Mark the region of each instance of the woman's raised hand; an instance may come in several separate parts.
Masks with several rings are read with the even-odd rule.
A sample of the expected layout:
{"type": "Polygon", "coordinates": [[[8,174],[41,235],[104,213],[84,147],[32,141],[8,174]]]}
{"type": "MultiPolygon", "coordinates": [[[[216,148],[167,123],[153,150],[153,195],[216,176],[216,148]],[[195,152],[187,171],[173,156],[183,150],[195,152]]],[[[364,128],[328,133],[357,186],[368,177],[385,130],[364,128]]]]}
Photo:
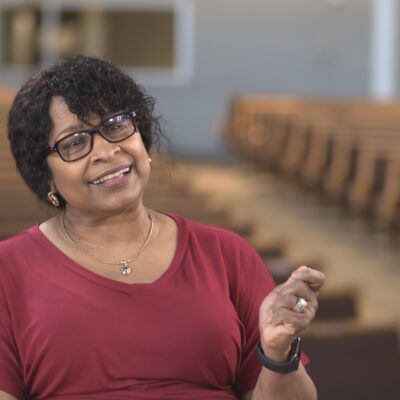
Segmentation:
{"type": "Polygon", "coordinates": [[[318,306],[317,295],[325,280],[325,276],[322,272],[309,268],[305,266],[301,266],[293,272],[286,282],[276,287],[263,301],[260,307],[259,314],[260,340],[265,355],[270,358],[277,361],[282,361],[286,360],[293,340],[303,331],[307,328],[313,319],[318,306]]]}

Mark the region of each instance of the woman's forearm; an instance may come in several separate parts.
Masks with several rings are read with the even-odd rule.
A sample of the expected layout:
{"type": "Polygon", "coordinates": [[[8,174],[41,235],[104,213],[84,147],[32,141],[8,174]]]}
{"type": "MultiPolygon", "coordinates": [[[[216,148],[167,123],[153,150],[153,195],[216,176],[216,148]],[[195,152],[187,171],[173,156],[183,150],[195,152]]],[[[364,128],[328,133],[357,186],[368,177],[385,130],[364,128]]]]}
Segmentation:
{"type": "Polygon", "coordinates": [[[261,303],[259,315],[260,339],[260,346],[257,351],[261,362],[263,366],[254,390],[245,396],[243,400],[317,400],[317,394],[315,386],[302,365],[300,363],[297,370],[293,371],[300,356],[300,341],[299,336],[309,325],[314,318],[318,306],[317,295],[325,280],[325,274],[302,265],[293,272],[286,282],[276,287],[261,303]]]}
{"type": "Polygon", "coordinates": [[[286,374],[278,373],[269,370],[263,367],[254,390],[249,400],[317,400],[317,391],[311,379],[301,364],[300,365],[297,371],[286,374]]]}

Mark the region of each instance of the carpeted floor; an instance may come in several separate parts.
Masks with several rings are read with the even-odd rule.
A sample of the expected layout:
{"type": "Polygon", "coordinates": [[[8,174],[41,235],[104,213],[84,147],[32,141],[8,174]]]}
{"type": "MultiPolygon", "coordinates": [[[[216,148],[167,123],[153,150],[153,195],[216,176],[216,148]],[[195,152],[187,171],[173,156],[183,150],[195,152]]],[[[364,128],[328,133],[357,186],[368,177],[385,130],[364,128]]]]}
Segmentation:
{"type": "Polygon", "coordinates": [[[182,162],[178,165],[179,171],[178,176],[186,182],[196,194],[207,195],[209,206],[217,209],[227,208],[233,221],[242,222],[251,222],[256,227],[255,242],[284,247],[286,256],[299,265],[310,262],[314,265],[321,265],[327,277],[325,292],[351,290],[358,294],[357,301],[359,319],[362,324],[371,325],[395,325],[400,328],[400,249],[399,242],[378,230],[372,230],[368,224],[360,218],[349,215],[313,195],[305,193],[293,183],[289,183],[276,176],[260,171],[247,164],[229,164],[210,162],[182,162]]]}

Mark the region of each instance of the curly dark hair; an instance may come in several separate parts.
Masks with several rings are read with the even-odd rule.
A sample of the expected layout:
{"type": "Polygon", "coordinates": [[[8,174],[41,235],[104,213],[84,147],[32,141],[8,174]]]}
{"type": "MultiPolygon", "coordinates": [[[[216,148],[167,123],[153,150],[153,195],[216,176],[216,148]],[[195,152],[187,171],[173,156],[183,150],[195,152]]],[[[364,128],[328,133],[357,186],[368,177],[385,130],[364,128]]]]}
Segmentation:
{"type": "MultiPolygon", "coordinates": [[[[140,132],[144,145],[148,152],[154,144],[159,144],[162,136],[159,120],[154,114],[155,100],[150,96],[146,95],[143,89],[129,76],[111,62],[92,57],[81,55],[66,58],[53,65],[46,68],[34,75],[21,87],[14,100],[9,114],[8,125],[8,135],[12,153],[16,161],[17,168],[28,186],[41,201],[47,202],[47,195],[50,190],[51,172],[47,162],[46,151],[52,123],[49,113],[50,102],[55,95],[63,97],[70,111],[77,115],[78,119],[85,123],[89,121],[91,115],[95,114],[103,118],[108,114],[120,111],[134,110],[136,114],[135,121],[140,132]]],[[[65,200],[58,194],[62,208],[65,207],[65,200]]]]}

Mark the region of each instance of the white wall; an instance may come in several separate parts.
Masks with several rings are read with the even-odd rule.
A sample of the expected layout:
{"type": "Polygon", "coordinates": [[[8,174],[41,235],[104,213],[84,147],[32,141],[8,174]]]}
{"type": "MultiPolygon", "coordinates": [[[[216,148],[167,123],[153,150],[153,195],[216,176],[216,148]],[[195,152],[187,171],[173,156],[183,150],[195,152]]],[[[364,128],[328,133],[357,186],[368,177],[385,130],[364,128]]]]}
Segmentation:
{"type": "Polygon", "coordinates": [[[168,127],[173,141],[182,152],[215,155],[221,154],[223,147],[216,137],[215,126],[225,111],[232,94],[250,91],[271,93],[280,92],[329,96],[354,96],[367,95],[369,90],[370,30],[370,9],[368,0],[341,0],[336,7],[332,5],[333,1],[321,0],[195,0],[195,66],[193,82],[178,88],[148,88],[158,98],[158,108],[168,122],[168,127]]]}
{"type": "Polygon", "coordinates": [[[215,127],[227,108],[228,102],[234,93],[249,92],[308,94],[326,96],[367,96],[370,90],[371,62],[371,0],[178,0],[194,2],[194,71],[192,79],[180,86],[147,85],[148,91],[158,99],[157,109],[166,121],[165,127],[177,149],[182,153],[215,156],[224,155],[224,147],[216,136],[215,127]]]}

